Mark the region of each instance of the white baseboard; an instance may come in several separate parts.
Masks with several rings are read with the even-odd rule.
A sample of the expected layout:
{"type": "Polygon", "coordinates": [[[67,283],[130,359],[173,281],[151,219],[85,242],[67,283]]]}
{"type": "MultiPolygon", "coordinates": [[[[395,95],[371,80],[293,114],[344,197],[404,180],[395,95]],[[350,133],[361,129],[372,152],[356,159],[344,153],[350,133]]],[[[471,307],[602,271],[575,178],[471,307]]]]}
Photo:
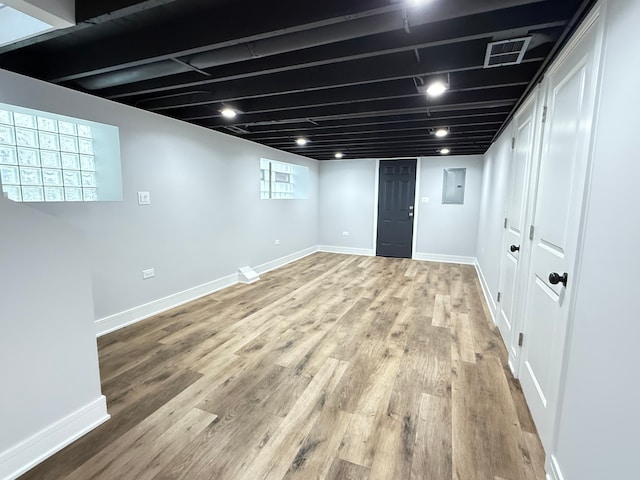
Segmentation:
{"type": "Polygon", "coordinates": [[[492,298],[491,293],[479,263],[476,258],[474,263],[480,282],[482,290],[492,318],[493,323],[496,324],[496,313],[497,305],[494,299],[492,298]]]}
{"type": "Polygon", "coordinates": [[[547,478],[550,480],[564,480],[564,476],[562,475],[561,470],[555,455],[551,455],[549,461],[549,466],[547,474],[547,478]]]}
{"type": "MultiPolygon", "coordinates": [[[[238,272],[216,280],[168,296],[95,321],[96,329],[96,335],[99,337],[184,304],[188,303],[202,297],[239,283],[238,272]]],[[[280,267],[316,252],[318,248],[314,246],[263,264],[254,268],[259,275],[280,267]]]]}
{"type": "Polygon", "coordinates": [[[366,256],[375,256],[375,253],[373,249],[366,249],[347,247],[334,246],[322,245],[318,245],[318,251],[322,252],[344,254],[366,256]]]}
{"type": "Polygon", "coordinates": [[[110,418],[106,406],[106,400],[104,396],[100,396],[99,398],[28,438],[5,452],[0,453],[0,480],[13,480],[63,448],[103,423],[110,418]]]}
{"type": "Polygon", "coordinates": [[[476,261],[475,257],[458,256],[454,255],[433,254],[425,253],[415,252],[411,258],[415,260],[435,262],[474,265],[476,261]]]}
{"type": "Polygon", "coordinates": [[[301,259],[318,251],[318,247],[314,246],[303,250],[280,258],[255,267],[254,266],[254,270],[259,274],[263,274],[281,267],[285,265],[301,259]]]}
{"type": "MultiPolygon", "coordinates": [[[[207,283],[127,310],[95,321],[97,336],[101,336],[187,303],[225,288],[235,285],[239,282],[237,273],[207,283]]],[[[263,274],[305,257],[318,251],[322,252],[366,256],[375,256],[375,251],[371,249],[366,249],[323,245],[308,248],[255,267],[254,270],[259,274],[263,274]]],[[[475,265],[485,296],[490,307],[492,317],[494,318],[495,304],[488,294],[488,288],[476,259],[472,257],[433,254],[415,253],[412,259],[424,261],[475,265]]]]}
{"type": "Polygon", "coordinates": [[[95,321],[96,327],[96,333],[98,337],[112,332],[124,327],[197,299],[238,283],[238,273],[234,274],[203,284],[133,308],[95,321]]]}

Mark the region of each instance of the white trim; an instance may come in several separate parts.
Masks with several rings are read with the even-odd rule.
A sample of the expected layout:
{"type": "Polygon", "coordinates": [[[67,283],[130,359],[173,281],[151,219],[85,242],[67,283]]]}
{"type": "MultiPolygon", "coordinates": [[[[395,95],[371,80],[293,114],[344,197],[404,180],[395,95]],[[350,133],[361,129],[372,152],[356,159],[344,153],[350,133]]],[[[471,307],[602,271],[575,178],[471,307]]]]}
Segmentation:
{"type": "Polygon", "coordinates": [[[375,251],[372,249],[368,249],[345,247],[338,246],[318,245],[318,251],[322,252],[331,253],[344,254],[366,256],[375,256],[375,251]]]}
{"type": "MultiPolygon", "coordinates": [[[[417,247],[417,215],[420,180],[421,157],[400,157],[396,158],[390,158],[376,159],[375,170],[374,198],[373,227],[373,256],[375,256],[377,252],[377,235],[379,208],[378,204],[379,200],[380,160],[407,160],[416,159],[416,164],[415,191],[414,198],[414,217],[412,237],[412,254],[414,259],[415,255],[413,255],[417,247]]],[[[335,252],[339,254],[344,252],[335,252]]]]}
{"type": "Polygon", "coordinates": [[[417,250],[417,244],[419,216],[419,206],[421,175],[422,157],[416,157],[416,172],[415,185],[413,218],[412,241],[412,258],[416,258],[415,257],[417,250]]]}
{"type": "Polygon", "coordinates": [[[476,261],[475,257],[460,256],[452,255],[434,254],[415,252],[412,257],[413,260],[434,262],[445,263],[464,264],[469,265],[474,265],[476,261]]]}
{"type": "Polygon", "coordinates": [[[373,255],[375,256],[377,252],[377,240],[378,218],[379,187],[380,160],[376,158],[375,164],[374,183],[373,224],[373,234],[372,247],[373,255]]]}
{"type": "Polygon", "coordinates": [[[559,464],[555,455],[551,455],[549,461],[549,467],[547,477],[550,480],[564,480],[564,477],[561,471],[559,464]]]}
{"type": "Polygon", "coordinates": [[[492,297],[488,284],[484,275],[481,266],[476,258],[474,264],[486,302],[489,308],[489,311],[492,318],[493,323],[496,324],[496,313],[497,305],[495,301],[492,297]]]}
{"type": "Polygon", "coordinates": [[[110,415],[106,412],[106,398],[102,395],[97,399],[40,431],[16,445],[0,454],[0,478],[4,480],[13,480],[63,448],[95,428],[109,419],[110,415]]]}
{"type": "MultiPolygon", "coordinates": [[[[609,0],[601,0],[592,9],[574,36],[576,37],[569,46],[565,46],[565,58],[569,55],[571,50],[594,28],[596,32],[593,61],[595,73],[593,81],[594,85],[593,110],[591,114],[591,129],[589,135],[589,142],[586,153],[587,157],[580,221],[573,268],[573,292],[569,300],[565,338],[565,343],[562,357],[555,411],[551,437],[551,451],[556,451],[558,443],[566,390],[566,383],[571,355],[577,294],[580,290],[580,283],[585,240],[585,234],[591,206],[591,193],[593,178],[593,167],[596,143],[599,133],[599,123],[602,93],[603,78],[605,69],[606,35],[608,27],[609,0]]],[[[550,454],[550,468],[555,476],[554,480],[564,480],[555,454],[550,454]]]]}
{"type": "Polygon", "coordinates": [[[99,337],[176,307],[187,303],[238,283],[238,272],[221,278],[159,299],[95,321],[96,329],[96,335],[99,337]]]}
{"type": "MultiPolygon", "coordinates": [[[[239,283],[238,272],[221,278],[165,297],[95,321],[96,329],[96,335],[99,337],[184,304],[188,303],[202,297],[239,283]]],[[[263,264],[253,269],[259,274],[263,274],[309,255],[318,251],[318,247],[314,246],[263,264]]]]}
{"type": "Polygon", "coordinates": [[[263,264],[253,268],[259,274],[263,274],[281,267],[283,266],[301,259],[318,251],[318,246],[314,246],[303,250],[277,259],[263,264]]]}

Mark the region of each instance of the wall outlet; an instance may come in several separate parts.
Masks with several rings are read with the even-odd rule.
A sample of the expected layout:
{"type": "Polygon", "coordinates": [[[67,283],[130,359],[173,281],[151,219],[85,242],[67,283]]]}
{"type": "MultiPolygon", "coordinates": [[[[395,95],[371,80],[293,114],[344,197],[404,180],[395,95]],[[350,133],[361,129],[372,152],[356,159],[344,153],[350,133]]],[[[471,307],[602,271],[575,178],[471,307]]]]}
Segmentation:
{"type": "Polygon", "coordinates": [[[152,269],[147,269],[142,271],[143,277],[143,279],[147,279],[151,278],[155,276],[155,272],[154,268],[150,268],[152,269]]]}
{"type": "Polygon", "coordinates": [[[344,236],[349,236],[349,232],[347,231],[343,231],[342,234],[344,236]]]}
{"type": "Polygon", "coordinates": [[[138,204],[141,205],[147,205],[151,204],[150,197],[150,193],[148,192],[138,192],[138,204]]]}
{"type": "Polygon", "coordinates": [[[280,240],[276,239],[274,242],[275,247],[276,246],[280,245],[280,240]]]}

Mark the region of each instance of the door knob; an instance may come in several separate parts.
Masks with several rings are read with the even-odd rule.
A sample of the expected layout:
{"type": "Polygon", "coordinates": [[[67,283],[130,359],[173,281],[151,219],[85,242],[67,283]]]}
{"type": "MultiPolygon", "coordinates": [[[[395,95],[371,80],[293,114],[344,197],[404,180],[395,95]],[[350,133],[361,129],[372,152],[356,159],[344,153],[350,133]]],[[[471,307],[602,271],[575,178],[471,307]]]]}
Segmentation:
{"type": "Polygon", "coordinates": [[[567,285],[568,278],[568,274],[564,273],[562,276],[555,272],[554,272],[549,275],[549,282],[554,285],[561,283],[566,287],[567,285]]]}
{"type": "Polygon", "coordinates": [[[520,246],[512,245],[510,246],[510,250],[512,253],[516,253],[515,252],[520,250],[520,246]]]}

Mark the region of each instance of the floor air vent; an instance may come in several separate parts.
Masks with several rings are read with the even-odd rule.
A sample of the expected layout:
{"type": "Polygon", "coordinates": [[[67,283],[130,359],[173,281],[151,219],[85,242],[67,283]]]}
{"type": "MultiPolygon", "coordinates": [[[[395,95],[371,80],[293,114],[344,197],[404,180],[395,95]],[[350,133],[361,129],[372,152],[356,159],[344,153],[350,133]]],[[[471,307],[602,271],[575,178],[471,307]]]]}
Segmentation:
{"type": "Polygon", "coordinates": [[[486,54],[484,68],[490,68],[511,65],[521,64],[532,37],[525,37],[516,39],[495,42],[488,44],[486,54]]]}

